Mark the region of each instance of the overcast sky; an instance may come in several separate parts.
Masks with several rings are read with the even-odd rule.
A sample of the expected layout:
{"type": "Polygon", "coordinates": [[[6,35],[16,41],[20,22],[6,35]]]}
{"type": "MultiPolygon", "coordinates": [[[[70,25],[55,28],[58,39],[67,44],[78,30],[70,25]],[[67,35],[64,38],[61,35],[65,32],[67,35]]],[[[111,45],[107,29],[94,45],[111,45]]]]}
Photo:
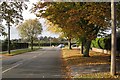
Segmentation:
{"type": "MultiPolygon", "coordinates": [[[[23,16],[24,20],[31,19],[37,18],[36,17],[32,12],[31,14],[29,10],[31,9],[33,3],[35,3],[39,0],[29,0],[30,2],[25,3],[28,5],[28,9],[23,11],[23,16]]],[[[40,19],[41,25],[42,23],[43,30],[41,35],[39,36],[47,36],[58,37],[58,35],[56,34],[51,33],[47,31],[45,26],[44,23],[44,19],[40,19]]],[[[15,26],[12,26],[11,29],[11,34],[10,32],[11,36],[11,39],[19,39],[20,37],[18,31],[15,26]]],[[[2,40],[6,38],[2,37],[0,37],[1,40],[2,38],[2,40]]],[[[7,27],[5,26],[6,29],[5,30],[7,33],[7,27]]]]}

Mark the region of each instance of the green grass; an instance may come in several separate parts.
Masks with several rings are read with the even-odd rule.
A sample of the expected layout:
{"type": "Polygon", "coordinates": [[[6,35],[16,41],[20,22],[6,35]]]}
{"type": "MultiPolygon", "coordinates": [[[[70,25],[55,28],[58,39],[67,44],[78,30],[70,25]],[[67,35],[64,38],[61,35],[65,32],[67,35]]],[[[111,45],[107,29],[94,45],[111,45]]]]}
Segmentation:
{"type": "Polygon", "coordinates": [[[9,52],[3,52],[1,53],[9,56],[13,56],[19,54],[26,53],[27,52],[31,52],[39,49],[41,48],[35,48],[32,50],[29,48],[25,49],[21,49],[13,51],[12,50],[10,54],[7,53],[9,52]]]}

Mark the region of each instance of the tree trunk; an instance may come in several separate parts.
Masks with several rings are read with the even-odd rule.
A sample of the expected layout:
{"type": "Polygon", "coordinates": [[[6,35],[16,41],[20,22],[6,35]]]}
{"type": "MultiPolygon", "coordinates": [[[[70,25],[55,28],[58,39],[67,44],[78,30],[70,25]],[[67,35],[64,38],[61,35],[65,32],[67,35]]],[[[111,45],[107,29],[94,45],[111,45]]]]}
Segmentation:
{"type": "Polygon", "coordinates": [[[33,37],[31,37],[31,50],[33,50],[33,37]]]}
{"type": "Polygon", "coordinates": [[[38,40],[39,47],[40,49],[40,40],[38,40]]]}
{"type": "Polygon", "coordinates": [[[82,40],[81,47],[81,54],[83,54],[84,46],[84,42],[82,40]]]}
{"type": "Polygon", "coordinates": [[[8,22],[8,52],[10,55],[10,26],[8,22]]]}
{"type": "Polygon", "coordinates": [[[84,57],[89,57],[89,48],[90,50],[91,41],[87,40],[86,41],[86,42],[84,46],[83,58],[84,57]]]}
{"type": "Polygon", "coordinates": [[[68,49],[72,49],[71,44],[71,39],[68,39],[68,49]]]}

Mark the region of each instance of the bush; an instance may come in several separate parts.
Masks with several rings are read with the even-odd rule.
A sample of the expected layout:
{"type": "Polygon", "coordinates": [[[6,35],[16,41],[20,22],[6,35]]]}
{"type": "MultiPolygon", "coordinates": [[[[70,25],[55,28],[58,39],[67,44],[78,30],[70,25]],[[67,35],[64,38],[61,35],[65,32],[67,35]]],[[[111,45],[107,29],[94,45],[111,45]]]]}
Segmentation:
{"type": "MultiPolygon", "coordinates": [[[[94,40],[92,40],[92,42],[91,46],[97,48],[102,49],[111,50],[111,38],[97,38],[94,40]]],[[[117,40],[117,45],[116,48],[117,46],[117,51],[120,51],[120,37],[118,37],[117,40]]]]}
{"type": "Polygon", "coordinates": [[[98,48],[101,49],[105,49],[105,38],[97,38],[94,40],[92,40],[92,47],[98,48]]]}

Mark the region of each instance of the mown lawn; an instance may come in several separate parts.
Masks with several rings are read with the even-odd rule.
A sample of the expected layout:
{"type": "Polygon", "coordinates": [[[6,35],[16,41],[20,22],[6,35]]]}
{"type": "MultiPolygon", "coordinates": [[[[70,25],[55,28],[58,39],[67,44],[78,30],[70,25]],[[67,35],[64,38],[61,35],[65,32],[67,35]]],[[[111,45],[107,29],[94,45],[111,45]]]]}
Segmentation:
{"type": "MultiPolygon", "coordinates": [[[[82,57],[82,53],[81,55],[79,50],[73,50],[63,49],[62,52],[62,56],[64,61],[67,66],[66,65],[67,69],[69,66],[69,68],[70,69],[66,70],[70,77],[71,69],[70,67],[74,65],[79,66],[77,67],[82,66],[86,66],[90,65],[94,66],[95,65],[110,64],[110,54],[106,54],[97,52],[90,51],[90,57],[82,57]]],[[[81,79],[85,78],[84,79],[88,78],[88,80],[92,78],[93,79],[98,78],[96,79],[101,78],[108,78],[108,80],[115,79],[120,80],[120,74],[118,71],[117,74],[119,75],[114,76],[114,77],[109,74],[111,73],[107,72],[99,72],[95,73],[85,74],[80,74],[79,76],[79,73],[77,77],[73,77],[76,78],[75,80],[83,78],[81,79]]],[[[120,58],[119,60],[120,56],[117,60],[117,62],[119,62],[120,64],[120,58]]]]}

